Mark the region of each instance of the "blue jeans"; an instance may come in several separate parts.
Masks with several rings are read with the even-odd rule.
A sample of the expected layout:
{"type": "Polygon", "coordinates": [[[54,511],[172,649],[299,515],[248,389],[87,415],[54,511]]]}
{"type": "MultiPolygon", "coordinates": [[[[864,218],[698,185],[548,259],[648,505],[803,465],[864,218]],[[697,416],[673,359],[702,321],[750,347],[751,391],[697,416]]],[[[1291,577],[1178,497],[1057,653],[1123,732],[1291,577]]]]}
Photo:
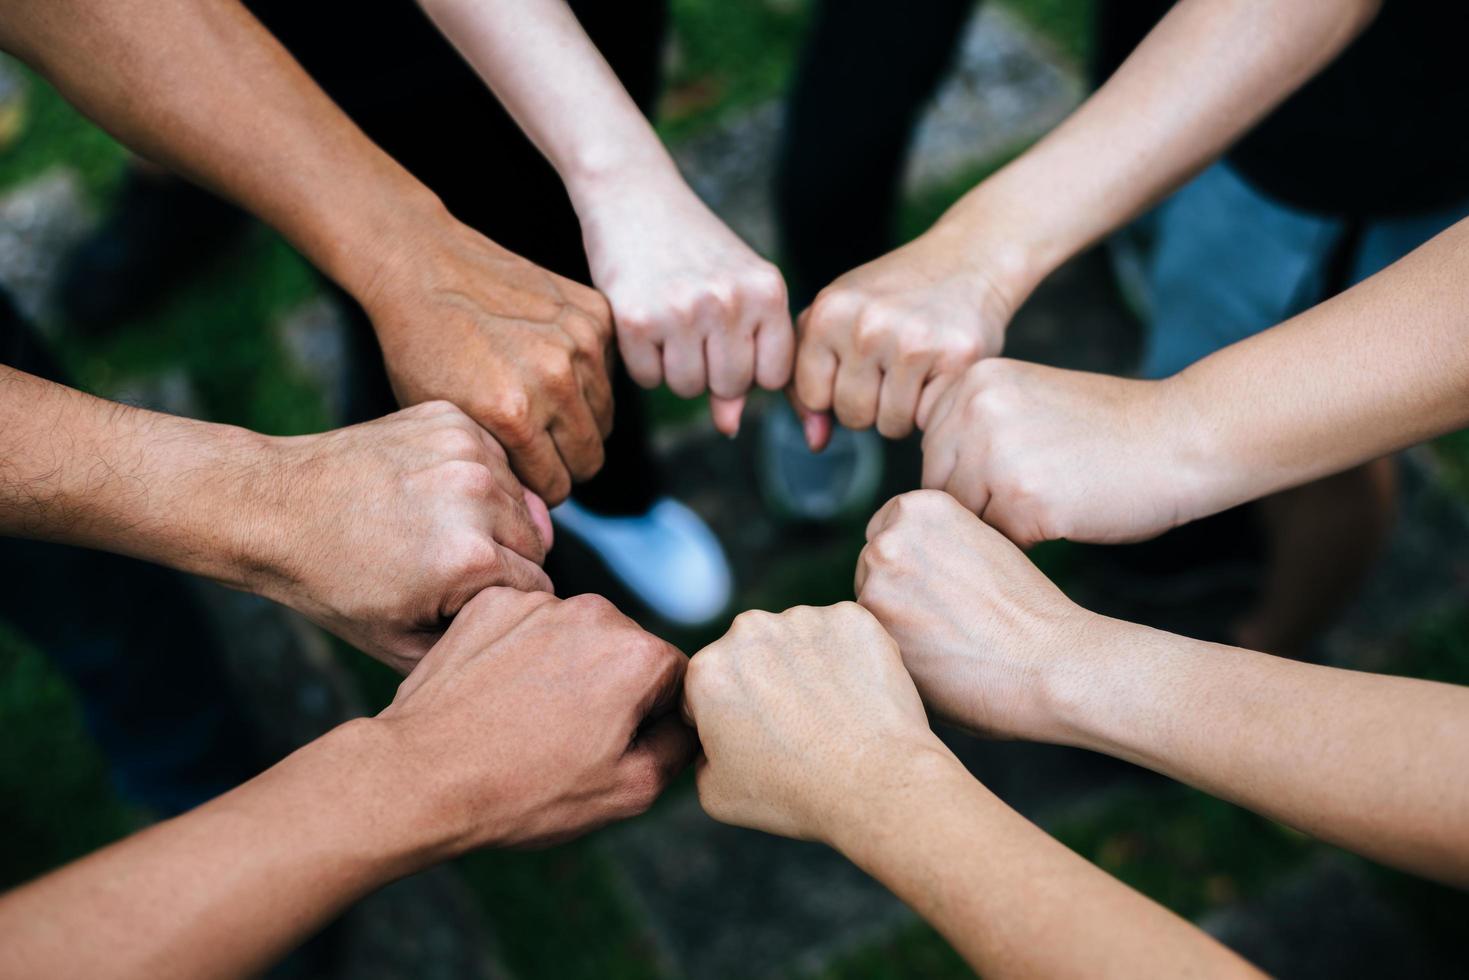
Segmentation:
{"type": "Polygon", "coordinates": [[[1223,162],[1210,167],[1163,204],[1154,216],[1154,241],[1146,278],[1152,314],[1140,374],[1153,379],[1170,376],[1209,354],[1277,324],[1325,300],[1333,294],[1375,274],[1469,214],[1469,201],[1427,214],[1359,221],[1295,210],[1259,193],[1223,162]]]}

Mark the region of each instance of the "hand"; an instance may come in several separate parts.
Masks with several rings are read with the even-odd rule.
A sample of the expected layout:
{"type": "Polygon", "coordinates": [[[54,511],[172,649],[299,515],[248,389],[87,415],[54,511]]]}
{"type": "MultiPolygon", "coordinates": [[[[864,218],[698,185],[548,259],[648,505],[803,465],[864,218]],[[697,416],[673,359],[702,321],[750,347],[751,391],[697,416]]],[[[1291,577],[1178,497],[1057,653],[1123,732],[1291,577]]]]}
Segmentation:
{"type": "Polygon", "coordinates": [[[546,505],[519,485],[496,442],[461,411],[444,402],[427,402],[375,421],[318,435],[268,441],[265,459],[252,458],[241,478],[254,485],[246,535],[248,560],[260,570],[250,588],[288,605],[370,655],[405,673],[427,652],[447,624],[472,597],[491,585],[550,592],[551,584],[539,566],[552,540],[546,505]]]}
{"type": "Polygon", "coordinates": [[[593,280],[610,300],[622,359],[632,377],[642,386],[652,388],[665,381],[675,394],[690,399],[709,389],[716,427],[728,436],[737,433],[746,394],[754,383],[772,391],[786,386],[791,374],[794,339],[784,282],[775,266],[761,258],[709,210],[674,172],[669,176],[631,182],[621,178],[615,187],[578,188],[576,193],[593,280]]]}
{"type": "Polygon", "coordinates": [[[843,275],[825,288],[799,319],[799,342],[795,370],[795,392],[798,412],[835,412],[838,421],[849,428],[864,429],[875,425],[884,437],[901,438],[926,425],[930,411],[947,387],[974,361],[1000,353],[1007,325],[1017,305],[996,278],[1003,265],[977,262],[968,254],[963,232],[941,224],[913,242],[843,275]]]}
{"type": "Polygon", "coordinates": [[[936,406],[923,441],[923,487],[946,491],[1022,547],[1059,538],[1097,543],[1129,542],[1148,538],[1208,512],[1204,451],[1193,449],[1199,423],[1168,382],[1137,381],[994,358],[974,365],[936,406]]]}
{"type": "Polygon", "coordinates": [[[923,706],[893,642],[870,614],[851,602],[824,608],[799,607],[781,614],[741,613],[725,637],[696,654],[689,665],[684,698],[684,715],[697,729],[705,757],[697,764],[698,793],[705,810],[717,820],[785,836],[837,844],[851,821],[861,818],[869,802],[903,780],[916,754],[949,755],[928,726],[923,706]]]}
{"type": "Polygon", "coordinates": [[[440,802],[435,820],[460,851],[480,847],[534,847],[564,841],[605,824],[643,812],[692,759],[697,743],[677,714],[686,658],[666,643],[640,629],[599,596],[584,595],[562,601],[546,594],[490,589],[469,602],[442,639],[400,687],[393,703],[377,717],[395,733],[404,771],[440,802]]]}
{"type": "Polygon", "coordinates": [[[1017,548],[945,493],[919,490],[891,499],[872,519],[867,528],[867,545],[858,559],[855,587],[859,602],[874,615],[899,646],[904,661],[926,703],[941,719],[989,736],[1049,740],[1051,715],[1047,698],[1058,672],[1073,669],[1072,658],[1088,649],[1083,638],[1099,618],[1074,605],[1017,548]]]}
{"type": "Polygon", "coordinates": [[[573,481],[591,478],[603,464],[603,441],[611,430],[613,401],[608,373],[612,327],[607,303],[593,290],[541,268],[505,250],[465,226],[445,218],[446,225],[422,241],[402,243],[397,252],[406,257],[387,264],[362,302],[378,331],[392,387],[403,405],[441,398],[458,405],[506,447],[513,470],[528,487],[554,506],[568,495],[573,481]]]}

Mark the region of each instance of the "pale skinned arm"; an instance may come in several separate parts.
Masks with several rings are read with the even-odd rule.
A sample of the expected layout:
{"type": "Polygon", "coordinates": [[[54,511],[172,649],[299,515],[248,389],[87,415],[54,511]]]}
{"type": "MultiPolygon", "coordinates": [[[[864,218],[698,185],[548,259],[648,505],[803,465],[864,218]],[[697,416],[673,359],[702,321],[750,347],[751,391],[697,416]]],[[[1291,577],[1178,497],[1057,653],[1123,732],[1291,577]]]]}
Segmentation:
{"type": "Polygon", "coordinates": [[[1106,83],[1053,132],[956,203],[930,230],[908,244],[835,280],[802,315],[795,379],[797,396],[811,410],[834,410],[838,420],[852,427],[876,426],[889,437],[926,427],[937,400],[970,363],[999,353],[1010,318],[1038,284],[1058,266],[1153,204],[1211,161],[1299,86],[1335,58],[1377,13],[1381,0],[1181,0],[1106,83]]]}
{"type": "Polygon", "coordinates": [[[471,415],[505,446],[516,474],[554,504],[600,467],[613,407],[606,365],[613,326],[604,300],[592,290],[534,266],[452,218],[435,195],[365,137],[238,1],[220,0],[0,0],[0,47],[29,62],[84,112],[137,152],[229,197],[277,229],[365,308],[379,336],[393,388],[404,405],[445,398],[471,415]]]}
{"type": "Polygon", "coordinates": [[[983,734],[1080,746],[1144,765],[1375,860],[1450,884],[1469,886],[1469,688],[1314,665],[1184,638],[1098,616],[1071,603],[1016,547],[945,494],[922,491],[896,498],[873,518],[856,576],[859,599],[894,637],[925,701],[939,717],[983,734]]]}
{"type": "Polygon", "coordinates": [[[119,552],[209,578],[286,604],[405,674],[420,659],[462,605],[490,585],[549,591],[551,586],[540,565],[550,544],[551,528],[545,506],[518,483],[494,439],[448,403],[425,403],[369,423],[316,435],[280,438],[112,403],[0,365],[0,533],[119,552]]]}
{"type": "Polygon", "coordinates": [[[975,364],[941,401],[924,440],[923,485],[947,491],[1022,546],[1057,538],[1098,542],[1136,540],[1286,488],[1304,484],[1469,424],[1469,221],[1461,221],[1377,275],[1272,329],[1220,350],[1164,381],[1138,381],[994,359],[975,364]]]}
{"type": "Polygon", "coordinates": [[[0,897],[0,978],[226,978],[256,975],[357,898],[404,875],[479,847],[542,847],[643,811],[689,761],[695,742],[676,714],[685,657],[640,629],[595,596],[561,602],[545,594],[489,593],[471,603],[379,717],[348,722],[232,792],[0,897]]]}
{"type": "Polygon", "coordinates": [[[1253,969],[1204,933],[1098,870],[1006,806],[972,777],[930,730],[919,696],[894,643],[872,616],[851,602],[827,608],[798,607],[781,614],[742,613],[724,638],[694,655],[687,673],[684,714],[696,726],[705,753],[696,768],[700,801],[711,816],[724,822],[831,845],[881,881],[937,928],[981,975],[998,977],[1113,976],[1255,976],[1253,969]]]}
{"type": "Polygon", "coordinates": [[[563,0],[420,0],[422,6],[495,92],[562,177],[582,223],[593,280],[611,302],[622,357],[632,377],[646,388],[665,382],[682,398],[712,392],[715,422],[726,434],[736,432],[745,395],[753,384],[777,390],[789,380],[794,340],[783,281],[775,267],[755,254],[693,194],[654,131],[563,0]]]}

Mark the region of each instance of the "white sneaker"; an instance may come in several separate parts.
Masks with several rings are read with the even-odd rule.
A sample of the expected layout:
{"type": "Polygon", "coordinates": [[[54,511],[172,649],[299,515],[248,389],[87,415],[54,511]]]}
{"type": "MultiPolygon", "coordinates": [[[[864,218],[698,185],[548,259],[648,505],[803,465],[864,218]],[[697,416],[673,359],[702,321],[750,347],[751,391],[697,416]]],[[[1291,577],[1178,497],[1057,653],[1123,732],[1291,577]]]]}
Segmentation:
{"type": "Polygon", "coordinates": [[[550,511],[557,528],[574,536],[590,548],[629,589],[658,616],[677,625],[695,627],[710,622],[729,606],[733,591],[733,575],[726,555],[716,536],[697,514],[675,499],[661,498],[642,516],[606,516],[595,514],[569,500],[550,511]]]}

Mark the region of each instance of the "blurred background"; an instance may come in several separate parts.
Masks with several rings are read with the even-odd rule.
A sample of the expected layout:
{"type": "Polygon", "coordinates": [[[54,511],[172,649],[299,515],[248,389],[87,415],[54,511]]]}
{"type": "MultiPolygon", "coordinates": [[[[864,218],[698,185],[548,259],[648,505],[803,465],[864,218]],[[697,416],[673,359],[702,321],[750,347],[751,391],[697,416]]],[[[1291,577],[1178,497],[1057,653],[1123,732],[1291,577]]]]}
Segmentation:
{"type": "MultiPolygon", "coordinates": [[[[761,976],[855,978],[967,976],[949,947],[878,886],[823,849],[716,826],[702,816],[687,779],[644,818],[540,854],[481,854],[396,885],[363,903],[279,971],[279,976],[648,978],[761,976]]],[[[0,60],[0,282],[47,335],[80,387],[111,397],[278,434],[324,430],[339,418],[347,354],[343,316],[307,265],[274,234],[254,223],[226,223],[162,294],[101,329],[83,326],[58,285],[127,185],[127,154],[20,65],[0,60]]],[[[1266,968],[1288,976],[1437,976],[1469,969],[1466,896],[1384,871],[1263,819],[1146,773],[1079,752],[953,737],[954,746],[982,780],[1090,860],[1226,939],[1266,968]]],[[[952,201],[1059,121],[1090,90],[1096,31],[1092,0],[991,0],[961,7],[932,96],[921,99],[893,222],[898,240],[924,230],[952,201]]],[[[695,190],[763,253],[782,259],[776,184],[786,100],[817,12],[811,0],[672,0],[660,124],[695,190]]],[[[664,391],[648,394],[656,448],[674,496],[690,505],[719,536],[735,574],[733,611],[850,599],[852,569],[873,503],[917,484],[917,445],[876,446],[869,482],[821,522],[807,519],[757,481],[772,431],[754,419],[732,443],[714,434],[702,403],[682,403],[664,391]]],[[[1393,539],[1352,606],[1309,644],[1308,656],[1329,663],[1469,683],[1469,439],[1462,435],[1407,453],[1398,463],[1402,491],[1393,539]]],[[[43,655],[0,621],[0,889],[125,835],[156,816],[115,789],[73,691],[43,655]]],[[[200,584],[198,590],[242,701],[278,756],[353,714],[376,711],[393,695],[394,676],[270,603],[200,584]]],[[[1217,547],[1217,529],[1123,565],[1095,550],[1061,543],[1036,549],[1035,561],[1088,607],[1203,637],[1221,637],[1258,587],[1259,556],[1226,529],[1233,548],[1209,567],[1229,570],[1205,583],[1188,580],[1175,559],[1217,547]]],[[[1050,278],[1014,322],[1007,355],[1118,374],[1135,370],[1142,329],[1118,253],[1103,249],[1081,257],[1050,278]]],[[[603,591],[690,653],[724,631],[729,615],[694,629],[662,621],[565,537],[557,580],[563,591],[603,591]]],[[[75,595],[73,616],[87,618],[92,598],[75,595]]],[[[133,610],[138,617],[169,617],[161,608],[133,610]]],[[[753,412],[779,412],[767,398],[753,412]]]]}

